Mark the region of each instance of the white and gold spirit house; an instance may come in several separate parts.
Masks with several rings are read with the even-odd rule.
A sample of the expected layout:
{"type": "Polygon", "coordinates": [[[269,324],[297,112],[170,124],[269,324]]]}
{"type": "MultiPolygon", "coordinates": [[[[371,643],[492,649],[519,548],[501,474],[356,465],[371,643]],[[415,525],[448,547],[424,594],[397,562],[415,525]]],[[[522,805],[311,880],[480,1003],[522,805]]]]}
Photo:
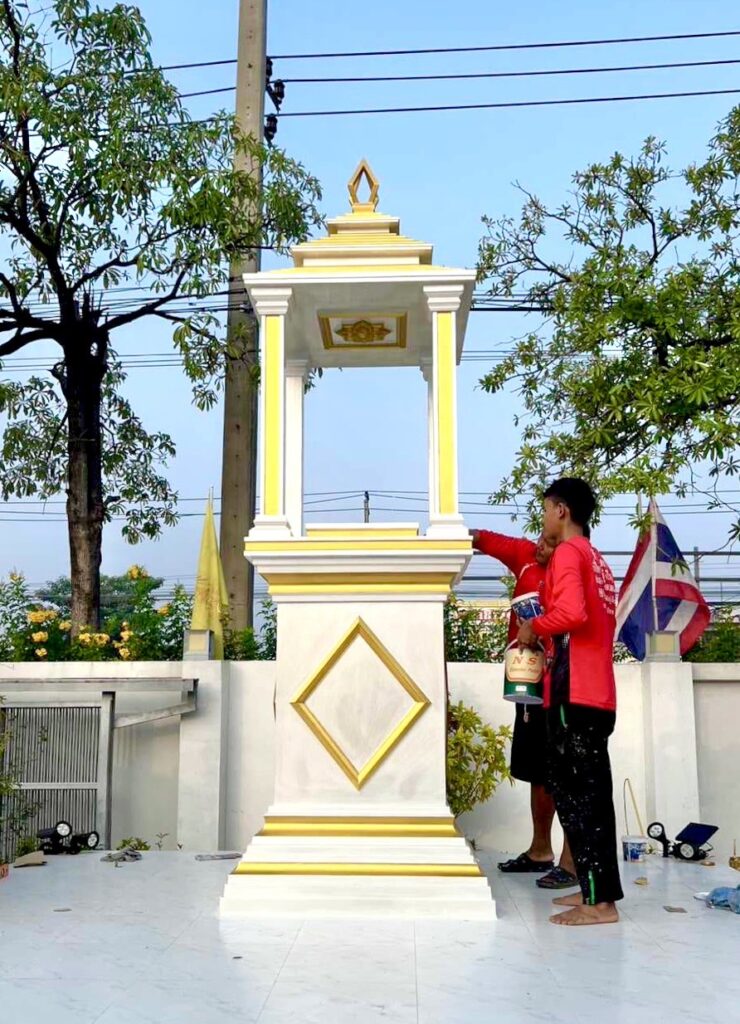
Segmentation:
{"type": "Polygon", "coordinates": [[[474,271],[432,265],[432,246],[400,235],[398,219],[376,212],[378,185],[364,161],[350,181],[351,213],[328,221],[329,235],[294,248],[294,267],[244,277],[261,328],[261,506],[244,552],[267,582],[278,611],[275,790],[264,824],[229,879],[221,904],[222,913],[301,916],[386,915],[493,917],[495,908],[486,880],[451,815],[445,796],[446,680],[443,635],[443,603],[470,560],[471,542],[458,508],[456,416],[456,376],[474,284],[474,271]],[[414,524],[303,525],[303,402],[307,373],[314,368],[418,366],[428,383],[430,517],[425,535],[414,524]],[[357,197],[362,187],[370,191],[365,202],[357,197]]]}

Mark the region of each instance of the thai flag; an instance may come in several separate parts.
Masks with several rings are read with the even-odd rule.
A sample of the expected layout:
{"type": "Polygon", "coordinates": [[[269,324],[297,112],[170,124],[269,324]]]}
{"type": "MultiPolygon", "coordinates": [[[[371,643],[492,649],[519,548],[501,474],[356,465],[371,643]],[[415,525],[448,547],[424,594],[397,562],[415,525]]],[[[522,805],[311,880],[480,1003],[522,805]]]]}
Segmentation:
{"type": "Polygon", "coordinates": [[[697,585],[655,501],[650,501],[651,526],[640,538],[619,593],[617,612],[617,637],[639,661],[644,659],[646,651],[646,633],[658,631],[677,632],[680,636],[680,651],[682,655],[688,652],[699,639],[710,621],[710,610],[697,585]]]}

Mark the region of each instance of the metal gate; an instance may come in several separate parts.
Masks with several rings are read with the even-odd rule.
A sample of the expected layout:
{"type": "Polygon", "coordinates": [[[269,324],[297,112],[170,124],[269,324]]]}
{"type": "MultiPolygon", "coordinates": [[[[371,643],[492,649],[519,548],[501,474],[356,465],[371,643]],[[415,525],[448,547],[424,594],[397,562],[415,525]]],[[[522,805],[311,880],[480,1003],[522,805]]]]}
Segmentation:
{"type": "Polygon", "coordinates": [[[6,795],[0,794],[0,860],[13,858],[18,838],[35,835],[40,828],[52,827],[60,820],[68,820],[75,832],[98,830],[103,846],[110,846],[110,804],[114,697],[106,692],[96,703],[48,703],[41,705],[5,703],[0,706],[0,726],[7,738],[3,769],[15,778],[19,788],[6,795]]]}

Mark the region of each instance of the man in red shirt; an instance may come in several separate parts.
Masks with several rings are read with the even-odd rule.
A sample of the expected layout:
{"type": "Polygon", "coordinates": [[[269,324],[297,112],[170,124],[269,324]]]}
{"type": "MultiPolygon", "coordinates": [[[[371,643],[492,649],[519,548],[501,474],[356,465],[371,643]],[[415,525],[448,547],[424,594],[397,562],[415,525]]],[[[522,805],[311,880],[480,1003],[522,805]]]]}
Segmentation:
{"type": "MultiPolygon", "coordinates": [[[[511,771],[514,778],[531,784],[530,804],[534,836],[528,850],[517,857],[498,864],[499,870],[508,873],[536,872],[543,876],[537,880],[538,887],[550,889],[570,888],[577,884],[575,869],[566,839],[559,864],[555,867],[551,838],[551,831],[555,810],[553,798],[546,788],[546,718],[542,707],[517,704],[511,754],[511,771]]],[[[484,530],[473,530],[472,535],[474,548],[504,564],[515,578],[514,597],[530,593],[538,593],[541,603],[547,564],[554,549],[542,536],[535,542],[522,538],[515,538],[484,530]]],[[[509,626],[508,642],[517,640],[518,622],[512,610],[509,626]]]]}
{"type": "Polygon", "coordinates": [[[539,639],[554,640],[554,657],[545,681],[549,755],[548,760],[555,805],[573,852],[581,893],[556,899],[555,903],[572,908],[549,919],[554,923],[572,926],[618,922],[616,902],[623,898],[618,868],[616,828],[608,740],[615,726],[616,692],[613,664],[616,595],[613,577],[601,554],[590,544],[588,523],[597,503],[587,482],[573,477],[555,481],[544,494],[543,533],[556,544],[545,580],[544,614],[521,624],[517,635],[521,646],[531,646],[539,639]]]}

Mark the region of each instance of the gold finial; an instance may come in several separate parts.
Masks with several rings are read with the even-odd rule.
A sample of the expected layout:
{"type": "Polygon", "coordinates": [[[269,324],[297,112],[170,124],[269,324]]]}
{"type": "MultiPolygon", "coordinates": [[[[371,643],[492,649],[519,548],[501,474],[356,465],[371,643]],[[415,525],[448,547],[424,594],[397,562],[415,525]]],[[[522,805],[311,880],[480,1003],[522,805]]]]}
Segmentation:
{"type": "Polygon", "coordinates": [[[368,163],[363,159],[359,164],[348,184],[352,212],[361,214],[374,212],[378,205],[379,184],[368,163]],[[358,191],[364,179],[369,190],[368,200],[362,201],[358,198],[358,191]]]}

